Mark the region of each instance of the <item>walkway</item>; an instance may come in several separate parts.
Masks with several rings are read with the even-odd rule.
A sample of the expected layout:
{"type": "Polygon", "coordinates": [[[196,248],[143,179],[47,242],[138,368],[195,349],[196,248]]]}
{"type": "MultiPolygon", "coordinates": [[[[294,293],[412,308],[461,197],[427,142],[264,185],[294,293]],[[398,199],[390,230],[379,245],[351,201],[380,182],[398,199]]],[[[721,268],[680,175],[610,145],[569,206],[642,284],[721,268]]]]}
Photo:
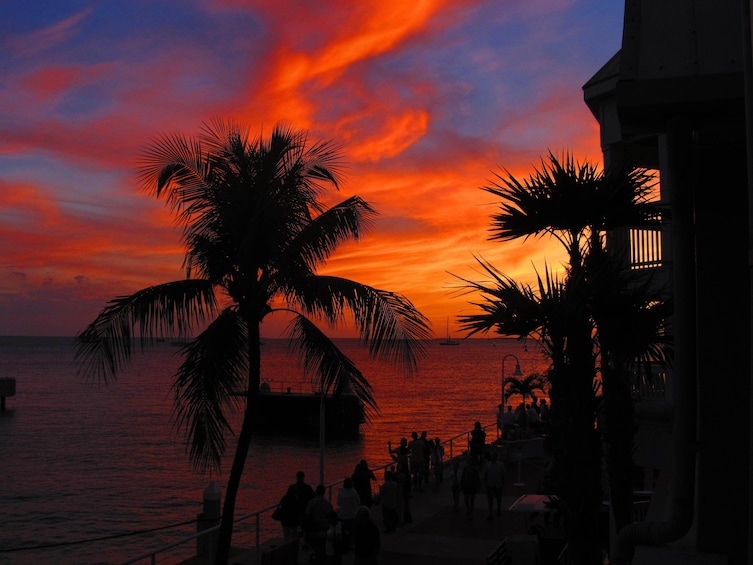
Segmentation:
{"type": "MultiPolygon", "coordinates": [[[[385,565],[479,565],[486,563],[486,556],[494,550],[505,537],[525,534],[529,525],[525,514],[503,511],[501,516],[494,516],[493,520],[487,521],[487,500],[483,490],[476,498],[476,511],[470,520],[461,504],[460,512],[453,511],[449,483],[445,480],[438,490],[433,485],[423,491],[413,492],[411,502],[412,524],[403,524],[393,533],[385,534],[379,505],[373,507],[373,518],[380,527],[382,546],[379,562],[385,565]]],[[[522,460],[520,468],[520,486],[515,485],[518,481],[518,465],[516,461],[507,462],[507,474],[503,491],[503,508],[509,508],[521,495],[539,492],[542,483],[545,460],[535,457],[522,460]]],[[[258,565],[256,549],[252,549],[239,554],[230,559],[230,565],[258,565]]],[[[311,554],[307,551],[300,551],[298,565],[309,565],[311,554]]],[[[352,553],[343,557],[343,565],[352,565],[352,553]]]]}

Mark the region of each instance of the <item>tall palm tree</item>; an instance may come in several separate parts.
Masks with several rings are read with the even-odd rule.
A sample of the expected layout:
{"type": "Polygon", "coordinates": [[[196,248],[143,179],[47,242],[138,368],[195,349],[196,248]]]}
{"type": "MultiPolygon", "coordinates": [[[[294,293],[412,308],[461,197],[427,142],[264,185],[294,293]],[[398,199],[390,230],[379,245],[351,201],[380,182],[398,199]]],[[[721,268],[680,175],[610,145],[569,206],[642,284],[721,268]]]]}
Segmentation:
{"type": "Polygon", "coordinates": [[[583,313],[582,289],[571,281],[562,281],[547,268],[543,276],[538,275],[536,288],[518,283],[485,261],[479,261],[485,272],[493,279],[489,282],[465,281],[469,292],[477,293],[482,299],[473,303],[482,313],[461,316],[461,327],[471,334],[493,331],[501,335],[513,335],[537,340],[553,362],[548,377],[550,385],[550,432],[546,445],[552,456],[555,469],[551,478],[554,493],[561,499],[568,543],[568,558],[574,563],[595,563],[600,556],[597,522],[599,509],[601,505],[599,431],[595,425],[596,401],[593,386],[595,371],[593,349],[590,334],[582,325],[590,320],[583,313]],[[589,337],[589,352],[582,344],[585,335],[589,337]]]}
{"type": "MultiPolygon", "coordinates": [[[[595,166],[577,162],[567,154],[562,161],[550,152],[547,160],[528,178],[519,180],[507,171],[483,189],[501,199],[498,212],[492,216],[491,239],[506,241],[517,238],[552,236],[562,243],[568,254],[567,275],[557,296],[562,297],[554,317],[542,320],[538,312],[535,327],[555,327],[538,332],[558,337],[550,341],[553,366],[550,378],[552,406],[552,443],[560,493],[569,518],[568,560],[579,563],[598,563],[600,556],[594,533],[599,507],[600,442],[596,426],[597,404],[594,391],[599,345],[602,349],[601,361],[609,360],[608,371],[601,370],[607,391],[606,378],[622,383],[628,369],[627,358],[640,352],[622,345],[617,331],[610,331],[607,313],[630,301],[608,301],[603,288],[606,259],[615,257],[605,252],[605,233],[615,228],[657,226],[663,210],[648,198],[653,186],[652,177],[645,170],[629,167],[600,172],[595,166]]],[[[512,325],[500,322],[495,316],[520,313],[513,309],[486,307],[484,315],[502,332],[512,325]]],[[[612,398],[621,405],[614,412],[615,422],[631,399],[617,392],[612,398]]],[[[482,329],[486,324],[479,317],[467,317],[468,329],[482,329]]],[[[607,427],[618,434],[633,433],[629,425],[607,427]]],[[[643,316],[644,326],[653,338],[659,333],[645,326],[646,319],[659,323],[657,316],[643,316]]],[[[650,339],[643,341],[643,353],[652,354],[650,339]]],[[[542,301],[551,288],[544,289],[539,283],[542,301]]],[[[492,292],[486,296],[506,298],[505,294],[492,292]]],[[[526,328],[517,318],[511,327],[526,328]]],[[[609,289],[625,292],[626,286],[616,288],[613,283],[609,289]]],[[[645,300],[640,304],[645,311],[650,302],[645,300]]],[[[624,440],[613,442],[624,447],[624,440]]],[[[496,277],[496,285],[503,279],[496,277]]]]}
{"type": "Polygon", "coordinates": [[[228,416],[236,391],[246,389],[242,421],[227,485],[215,564],[227,564],[237,494],[258,411],[261,370],[260,326],[270,315],[281,312],[291,317],[289,336],[307,371],[315,373],[324,392],[340,392],[346,385],[370,407],[376,407],[368,381],[317,324],[335,328],[350,316],[371,354],[404,366],[407,371],[414,371],[425,340],[430,338],[428,321],[404,296],[339,277],[317,275],[317,271],[341,242],[360,239],[376,212],[356,195],[326,209],[319,200],[326,184],[338,188],[341,180],[341,153],[331,142],[309,143],[305,132],[282,126],[275,127],[267,140],[261,136],[251,139],[247,129],[234,122],[216,120],[204,125],[198,139],[172,133],[155,140],[146,150],[139,170],[142,187],[171,206],[183,230],[187,279],[149,287],[129,296],[114,298],[78,337],[77,359],[85,376],[111,379],[131,356],[134,335],[145,341],[165,335],[186,336],[194,330],[200,332],[183,347],[183,361],[176,374],[174,418],[190,445],[190,462],[200,471],[219,475],[227,434],[233,432],[228,416]]]}

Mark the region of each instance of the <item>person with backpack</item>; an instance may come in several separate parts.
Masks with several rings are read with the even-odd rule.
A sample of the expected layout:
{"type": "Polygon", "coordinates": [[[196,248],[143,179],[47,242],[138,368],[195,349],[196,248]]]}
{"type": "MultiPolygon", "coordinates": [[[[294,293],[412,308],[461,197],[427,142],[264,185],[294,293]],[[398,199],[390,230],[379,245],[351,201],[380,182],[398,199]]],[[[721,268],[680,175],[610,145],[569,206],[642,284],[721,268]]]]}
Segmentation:
{"type": "Polygon", "coordinates": [[[296,489],[294,485],[291,485],[281,499],[277,507],[272,516],[273,519],[280,521],[282,528],[284,541],[289,541],[298,539],[299,535],[300,517],[296,489]]]}
{"type": "Polygon", "coordinates": [[[298,471],[296,475],[296,482],[291,487],[295,489],[297,503],[298,505],[299,525],[303,530],[303,520],[307,504],[315,495],[314,489],[305,480],[305,473],[302,471],[298,471]]]}

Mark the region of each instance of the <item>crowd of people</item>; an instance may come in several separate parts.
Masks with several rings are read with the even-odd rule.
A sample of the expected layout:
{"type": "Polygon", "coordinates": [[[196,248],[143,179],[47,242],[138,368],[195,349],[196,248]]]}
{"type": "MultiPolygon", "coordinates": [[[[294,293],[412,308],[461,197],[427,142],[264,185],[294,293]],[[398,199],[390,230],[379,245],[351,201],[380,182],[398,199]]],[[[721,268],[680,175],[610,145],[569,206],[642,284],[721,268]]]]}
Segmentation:
{"type": "Polygon", "coordinates": [[[353,551],[355,565],[376,565],[381,543],[379,529],[371,518],[372,492],[371,481],[376,481],[376,477],[364,459],[357,464],[351,477],[345,478],[337,494],[336,509],[326,495],[326,487],[320,484],[314,488],[305,481],[305,474],[302,470],[297,473],[295,483],[289,486],[272,517],[281,522],[284,541],[300,540],[303,547],[312,549],[312,562],[323,565],[340,565],[343,554],[353,551]]]}
{"type": "MultiPolygon", "coordinates": [[[[381,531],[388,534],[395,531],[399,525],[412,523],[410,504],[412,493],[432,487],[437,491],[444,482],[446,460],[442,440],[438,437],[430,440],[426,431],[419,433],[415,431],[408,437],[401,438],[396,448],[388,441],[388,452],[394,463],[384,469],[383,483],[376,489],[377,478],[364,459],[357,463],[351,476],[344,479],[334,499],[336,506],[327,498],[325,485],[319,485],[315,488],[306,483],[304,471],[297,472],[296,480],[283,496],[273,517],[280,521],[285,541],[300,540],[302,544],[312,550],[312,561],[317,564],[340,565],[344,553],[353,552],[354,565],[377,565],[381,544],[381,531]],[[380,506],[384,529],[378,528],[370,511],[375,504],[380,506]]],[[[448,478],[453,508],[456,512],[460,511],[461,495],[468,519],[472,520],[475,512],[476,496],[482,491],[486,493],[488,513],[487,520],[493,520],[495,514],[500,517],[505,468],[499,449],[486,441],[486,433],[479,421],[475,423],[469,439],[469,448],[466,456],[456,457],[450,461],[448,478]]]]}
{"type": "Polygon", "coordinates": [[[498,405],[497,420],[497,426],[502,438],[506,440],[513,439],[517,431],[526,430],[535,433],[545,432],[549,422],[550,408],[545,398],[539,401],[534,395],[530,403],[521,403],[513,410],[512,405],[508,404],[505,408],[502,404],[498,405]]]}

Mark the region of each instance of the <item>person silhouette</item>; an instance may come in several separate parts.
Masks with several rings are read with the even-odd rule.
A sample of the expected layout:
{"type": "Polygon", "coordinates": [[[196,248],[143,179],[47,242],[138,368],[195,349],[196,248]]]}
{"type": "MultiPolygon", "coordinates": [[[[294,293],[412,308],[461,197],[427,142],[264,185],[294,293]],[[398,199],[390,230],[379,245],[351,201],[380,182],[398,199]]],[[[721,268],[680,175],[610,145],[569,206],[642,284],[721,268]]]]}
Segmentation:
{"type": "Polygon", "coordinates": [[[439,437],[436,437],[433,443],[431,443],[431,463],[435,480],[435,488],[438,489],[443,480],[444,458],[444,448],[439,437]]]}
{"type": "Polygon", "coordinates": [[[408,444],[408,449],[410,453],[410,469],[414,487],[418,491],[422,490],[423,477],[424,473],[426,449],[426,443],[418,437],[418,433],[414,431],[411,435],[412,439],[408,444]]]}
{"type": "Polygon", "coordinates": [[[473,429],[470,434],[470,441],[469,445],[471,458],[475,459],[477,464],[481,464],[481,459],[483,455],[486,444],[486,434],[482,427],[480,422],[476,421],[473,429]]]}
{"type": "Polygon", "coordinates": [[[361,506],[360,496],[355,489],[351,478],[345,478],[342,487],[339,491],[337,497],[337,503],[338,507],[337,514],[341,524],[342,534],[342,545],[343,551],[347,551],[350,545],[357,508],[361,506]]]}
{"type": "Polygon", "coordinates": [[[453,502],[453,509],[455,512],[459,511],[459,507],[460,493],[462,492],[461,481],[461,474],[459,460],[458,458],[453,458],[451,465],[451,471],[449,477],[453,502]]]}
{"type": "Polygon", "coordinates": [[[357,512],[354,537],[354,565],[377,565],[381,546],[381,539],[379,529],[373,521],[371,517],[371,512],[369,508],[365,506],[360,506],[357,512]]]}
{"type": "Polygon", "coordinates": [[[389,470],[385,470],[385,474],[384,481],[380,488],[381,502],[384,526],[387,533],[394,532],[398,524],[398,504],[399,486],[396,478],[393,472],[389,470]]]}
{"type": "Polygon", "coordinates": [[[376,481],[376,477],[373,472],[369,468],[366,460],[362,459],[355,467],[351,477],[353,487],[358,494],[361,504],[370,508],[372,505],[372,481],[376,481]]]}
{"type": "Polygon", "coordinates": [[[502,491],[505,474],[505,465],[499,458],[499,454],[496,449],[491,453],[490,460],[485,467],[485,474],[486,492],[488,503],[488,509],[489,513],[486,520],[493,520],[493,512],[494,502],[496,499],[497,505],[497,516],[501,515],[502,497],[502,491]]]}
{"type": "Polygon", "coordinates": [[[295,485],[290,485],[278,504],[279,514],[279,520],[281,524],[283,532],[283,540],[290,541],[298,538],[299,529],[301,522],[301,517],[297,497],[297,493],[295,485]]]}
{"type": "Polygon", "coordinates": [[[497,433],[497,438],[502,437],[504,440],[505,434],[505,421],[504,408],[503,404],[498,404],[498,410],[496,415],[497,433]]]}
{"type": "Polygon", "coordinates": [[[319,484],[316,488],[314,497],[307,503],[304,515],[305,532],[308,542],[314,550],[315,561],[320,564],[325,562],[326,555],[325,554],[326,535],[329,528],[330,524],[327,518],[328,513],[333,510],[332,506],[325,496],[326,490],[325,485],[319,484]]]}
{"type": "Polygon", "coordinates": [[[342,555],[344,551],[344,532],[342,522],[338,517],[338,513],[332,510],[327,513],[326,517],[329,526],[325,535],[325,551],[326,565],[340,565],[342,562],[342,555]]]}
{"type": "Polygon", "coordinates": [[[468,457],[466,464],[462,471],[460,483],[464,497],[464,502],[469,520],[473,520],[473,515],[475,508],[475,498],[481,487],[481,480],[477,460],[473,457],[468,457]]]}
{"type": "Polygon", "coordinates": [[[298,471],[296,475],[296,482],[290,487],[295,490],[298,509],[299,525],[303,529],[303,519],[307,504],[316,495],[312,486],[305,482],[305,473],[302,471],[298,471]]]}

